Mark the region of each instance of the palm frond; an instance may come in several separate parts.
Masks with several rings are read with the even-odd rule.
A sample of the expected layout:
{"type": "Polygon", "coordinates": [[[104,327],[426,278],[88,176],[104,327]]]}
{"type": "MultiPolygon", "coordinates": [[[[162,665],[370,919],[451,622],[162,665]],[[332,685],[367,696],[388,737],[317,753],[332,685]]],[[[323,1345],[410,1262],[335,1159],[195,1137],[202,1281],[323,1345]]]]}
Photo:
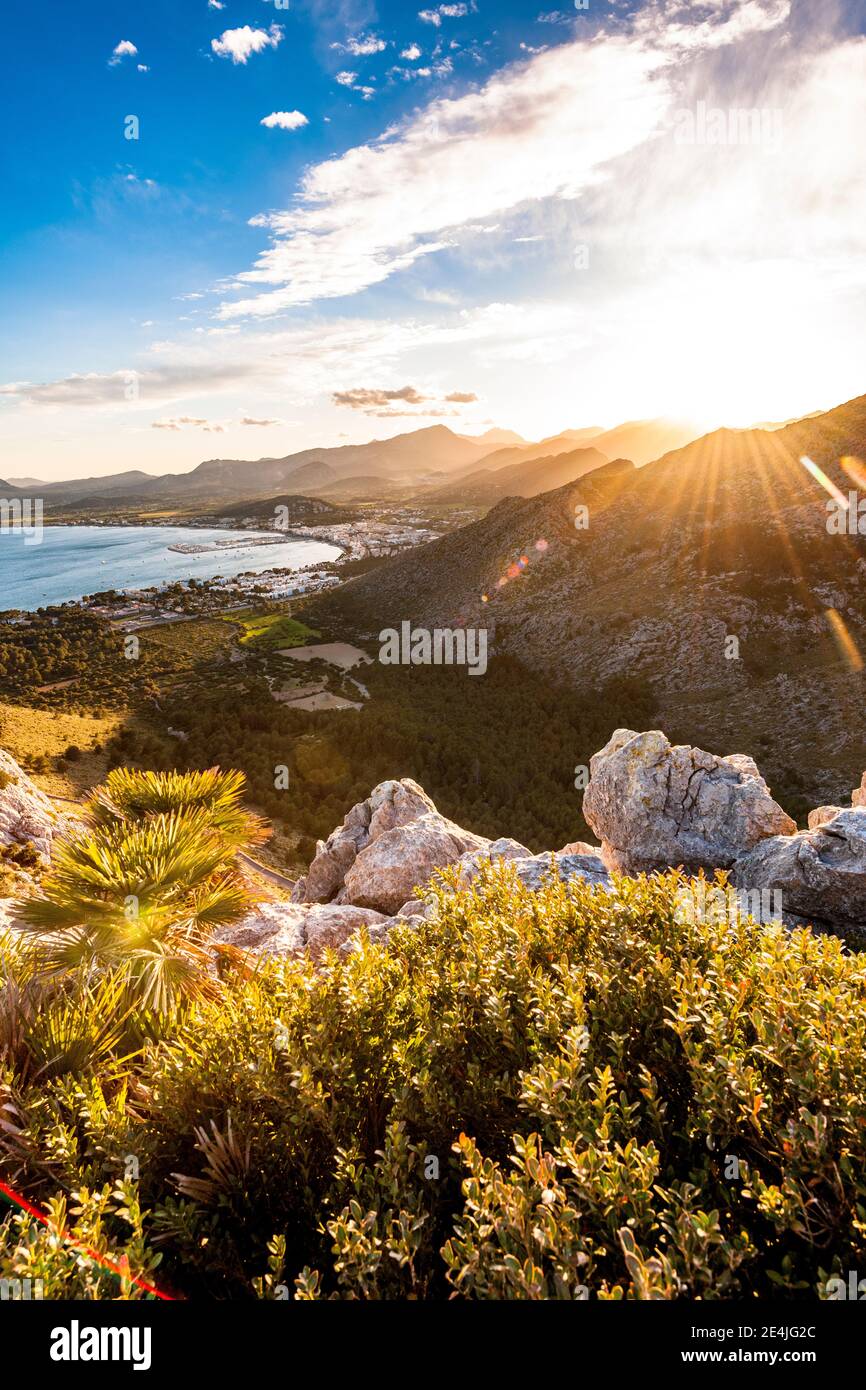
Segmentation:
{"type": "Polygon", "coordinates": [[[207,770],[182,773],[174,771],[158,772],[118,767],[109,773],[103,786],[95,791],[87,808],[91,820],[97,824],[137,821],[150,816],[180,812],[203,811],[227,847],[237,848],[262,842],[269,834],[267,823],[245,809],[241,803],[246,789],[246,780],[241,772],[214,767],[207,770]]]}

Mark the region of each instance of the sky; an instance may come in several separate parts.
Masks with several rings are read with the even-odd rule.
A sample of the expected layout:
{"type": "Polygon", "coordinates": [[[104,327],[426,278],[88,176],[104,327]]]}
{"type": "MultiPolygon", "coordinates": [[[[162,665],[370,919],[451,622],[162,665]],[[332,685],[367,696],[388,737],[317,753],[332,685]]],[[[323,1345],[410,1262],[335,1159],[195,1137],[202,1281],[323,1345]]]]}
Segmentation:
{"type": "Polygon", "coordinates": [[[470,0],[425,7],[391,0],[104,0],[8,7],[0,65],[5,140],[0,148],[0,477],[56,479],[136,469],[185,472],[206,458],[282,456],[311,446],[353,443],[441,423],[471,435],[499,425],[536,440],[560,430],[668,415],[704,429],[790,419],[866,392],[866,37],[866,0],[562,0],[560,9],[520,0],[470,0]]]}

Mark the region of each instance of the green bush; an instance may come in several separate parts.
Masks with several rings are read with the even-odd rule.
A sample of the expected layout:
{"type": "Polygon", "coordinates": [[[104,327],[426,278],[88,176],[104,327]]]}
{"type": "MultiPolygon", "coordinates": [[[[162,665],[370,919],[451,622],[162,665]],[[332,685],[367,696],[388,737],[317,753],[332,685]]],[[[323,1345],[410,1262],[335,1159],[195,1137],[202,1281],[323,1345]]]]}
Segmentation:
{"type": "MultiPolygon", "coordinates": [[[[0,1126],[0,1170],[13,1172],[37,1201],[115,1184],[135,1157],[140,1224],[134,1249],[143,1271],[158,1249],[167,1286],[194,1297],[555,1299],[821,1297],[826,1278],[866,1262],[866,960],[848,955],[839,940],[744,920],[734,925],[678,921],[676,877],[622,881],[615,896],[579,884],[529,893],[504,869],[465,891],[437,890],[432,919],[318,967],[298,960],[230,976],[219,993],[165,1022],[163,1036],[109,1074],[101,1060],[75,1074],[21,1077],[9,1050],[4,1063],[10,1129],[0,1126]]],[[[60,1248],[51,1277],[78,1290],[60,1248]]]]}

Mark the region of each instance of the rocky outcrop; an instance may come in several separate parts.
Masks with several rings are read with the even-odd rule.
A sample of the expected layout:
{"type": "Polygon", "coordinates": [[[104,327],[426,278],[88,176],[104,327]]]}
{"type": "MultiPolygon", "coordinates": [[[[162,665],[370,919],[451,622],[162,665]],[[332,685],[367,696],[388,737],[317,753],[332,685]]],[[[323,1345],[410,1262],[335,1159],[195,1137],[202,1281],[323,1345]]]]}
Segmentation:
{"type": "Polygon", "coordinates": [[[350,906],[312,904],[270,903],[260,905],[238,925],[218,929],[213,938],[216,942],[232,945],[260,958],[275,958],[307,954],[315,960],[319,959],[327,948],[338,949],[362,928],[381,929],[388,919],[378,912],[350,906]]]}
{"type": "Polygon", "coordinates": [[[863,772],[860,787],[852,792],[852,807],[862,808],[866,807],[866,771],[863,772]]]}
{"type": "Polygon", "coordinates": [[[584,818],[602,842],[601,856],[607,868],[631,875],[682,866],[689,873],[727,869],[764,839],[795,834],[796,823],[777,805],[752,758],[739,754],[721,757],[684,745],[672,746],[662,731],[639,733],[621,728],[590,762],[591,777],[584,796],[584,818]]]}
{"type": "Polygon", "coordinates": [[[807,923],[827,930],[852,934],[866,941],[866,805],[842,810],[831,820],[791,836],[773,837],[762,842],[749,854],[737,861],[732,877],[736,886],[747,891],[778,890],[784,918],[792,924],[807,923]]]}
{"type": "Polygon", "coordinates": [[[481,848],[488,842],[449,821],[434,810],[409,823],[384,832],[358,854],[345,877],[338,901],[393,914],[408,900],[414,888],[428,882],[436,871],[458,861],[465,852],[481,848]]]}
{"type": "Polygon", "coordinates": [[[468,886],[478,877],[485,865],[506,861],[520,882],[534,892],[557,877],[562,881],[581,880],[595,885],[610,886],[610,877],[597,851],[583,842],[575,842],[559,852],[534,855],[526,848],[511,840],[505,839],[493,842],[482,850],[466,854],[460,859],[458,883],[462,886],[468,886]]]}
{"type": "Polygon", "coordinates": [[[345,953],[356,949],[362,925],[373,940],[382,940],[397,926],[417,926],[432,914],[436,900],[421,896],[440,871],[454,865],[456,888],[470,888],[487,866],[503,863],[529,891],[537,891],[555,879],[565,883],[580,882],[615,892],[611,871],[632,875],[681,867],[689,874],[727,869],[748,913],[768,921],[779,915],[791,925],[812,923],[819,929],[866,936],[866,775],[850,809],[822,806],[810,814],[810,830],[801,832],[773,799],[754,761],[746,755],[715,756],[695,747],[672,746],[662,732],[618,730],[591,762],[591,778],[584,800],[585,817],[602,842],[600,847],[576,840],[557,852],[536,854],[508,837],[490,841],[464,830],[441,815],[425,792],[412,781],[384,782],[350,811],[339,828],[319,848],[307,875],[296,887],[292,903],[261,906],[238,927],[224,929],[219,938],[263,956],[308,954],[317,960],[328,946],[345,953]]]}
{"type": "Polygon", "coordinates": [[[305,877],[299,879],[292,896],[295,902],[329,902],[338,894],[358,854],[371,845],[384,833],[409,823],[428,812],[436,812],[434,803],[418,784],[409,779],[387,781],[378,785],[366,800],[355,805],[347,814],[341,826],[334,830],[326,842],[318,842],[316,854],[305,877]]]}
{"type": "Polygon", "coordinates": [[[427,794],[413,781],[406,779],[379,784],[365,801],[354,806],[325,843],[319,842],[317,852],[306,876],[298,882],[292,896],[297,903],[330,902],[366,908],[392,915],[411,897],[415,887],[426,885],[435,871],[457,861],[467,851],[483,848],[489,841],[464,830],[440,814],[427,794]]]}
{"type": "Polygon", "coordinates": [[[0,846],[24,848],[29,845],[45,862],[50,857],[52,842],[56,836],[68,829],[68,821],[56,811],[51,801],[33,782],[8,753],[0,749],[0,846]]]}

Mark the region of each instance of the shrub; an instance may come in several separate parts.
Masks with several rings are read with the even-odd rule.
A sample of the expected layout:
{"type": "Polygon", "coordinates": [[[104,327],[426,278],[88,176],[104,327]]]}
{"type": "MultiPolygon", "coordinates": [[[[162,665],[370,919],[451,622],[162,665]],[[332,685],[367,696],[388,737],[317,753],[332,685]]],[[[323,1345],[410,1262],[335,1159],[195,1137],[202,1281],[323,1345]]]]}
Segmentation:
{"type": "Polygon", "coordinates": [[[163,1251],[165,1280],[190,1296],[270,1297],[282,1283],[298,1298],[734,1298],[819,1298],[828,1276],[864,1264],[866,1210],[866,960],[848,955],[839,940],[744,920],[734,925],[678,921],[678,876],[620,882],[617,893],[558,883],[531,894],[504,867],[464,891],[437,890],[432,918],[318,967],[298,959],[233,976],[221,996],[199,1001],[129,1062],[128,1095],[99,1068],[26,1085],[11,1075],[16,1117],[3,1159],[48,1191],[100,1188],[132,1152],[141,1160],[142,1241],[163,1251]]]}

